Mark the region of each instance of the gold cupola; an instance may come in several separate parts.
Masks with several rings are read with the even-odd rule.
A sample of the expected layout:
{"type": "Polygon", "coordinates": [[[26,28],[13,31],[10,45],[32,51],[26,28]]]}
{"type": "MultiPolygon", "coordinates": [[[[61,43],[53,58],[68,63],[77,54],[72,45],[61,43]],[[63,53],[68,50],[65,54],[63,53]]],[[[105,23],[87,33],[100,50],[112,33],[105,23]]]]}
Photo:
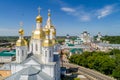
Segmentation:
{"type": "Polygon", "coordinates": [[[55,39],[56,35],[56,29],[53,29],[52,32],[52,36],[53,36],[52,40],[52,44],[55,45],[56,43],[56,37],[55,39]]]}
{"type": "Polygon", "coordinates": [[[52,44],[55,45],[56,43],[56,39],[54,39],[56,38],[52,39],[52,44]]]}
{"type": "Polygon", "coordinates": [[[52,42],[49,38],[50,30],[47,28],[45,28],[45,32],[46,38],[44,40],[42,44],[43,47],[48,47],[53,46],[52,42]]]}
{"type": "Polygon", "coordinates": [[[42,18],[39,14],[36,18],[36,22],[38,23],[42,23],[42,18]]]}
{"type": "Polygon", "coordinates": [[[56,29],[54,28],[52,28],[52,35],[56,36],[56,29]]]}
{"type": "Polygon", "coordinates": [[[52,25],[51,16],[50,9],[48,11],[48,17],[45,28],[46,28],[50,29],[55,27],[52,25]]]}
{"type": "Polygon", "coordinates": [[[36,30],[33,31],[32,35],[32,39],[44,39],[45,36],[44,33],[42,26],[41,22],[42,24],[42,17],[40,15],[40,6],[38,9],[38,16],[36,18],[36,22],[37,22],[36,26],[36,30]]]}
{"type": "Polygon", "coordinates": [[[21,29],[19,29],[19,38],[16,43],[16,46],[27,46],[27,41],[24,39],[23,34],[24,36],[24,31],[21,27],[21,29]]]}
{"type": "Polygon", "coordinates": [[[45,35],[43,29],[41,27],[40,29],[36,29],[33,33],[32,38],[35,39],[44,39],[45,35]]]}
{"type": "Polygon", "coordinates": [[[42,23],[42,16],[40,16],[40,10],[41,8],[39,6],[38,11],[38,16],[36,18],[36,22],[38,23],[42,23]]]}

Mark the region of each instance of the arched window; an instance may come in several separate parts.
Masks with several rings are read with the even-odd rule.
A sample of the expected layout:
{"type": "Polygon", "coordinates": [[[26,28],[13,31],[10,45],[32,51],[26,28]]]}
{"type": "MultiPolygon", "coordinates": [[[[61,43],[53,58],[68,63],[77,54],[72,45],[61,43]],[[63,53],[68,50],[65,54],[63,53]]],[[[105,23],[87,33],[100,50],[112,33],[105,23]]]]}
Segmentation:
{"type": "Polygon", "coordinates": [[[36,43],[36,51],[38,51],[38,47],[36,43]]]}
{"type": "Polygon", "coordinates": [[[49,55],[51,58],[51,51],[49,51],[49,55]]]}
{"type": "Polygon", "coordinates": [[[31,49],[33,52],[33,44],[31,44],[31,49]]]}
{"type": "Polygon", "coordinates": [[[24,50],[22,50],[22,56],[24,56],[24,50]]]}
{"type": "Polygon", "coordinates": [[[17,54],[19,57],[19,51],[18,49],[18,54],[17,54]]]}
{"type": "Polygon", "coordinates": [[[45,51],[45,57],[47,57],[47,51],[45,51]]]}

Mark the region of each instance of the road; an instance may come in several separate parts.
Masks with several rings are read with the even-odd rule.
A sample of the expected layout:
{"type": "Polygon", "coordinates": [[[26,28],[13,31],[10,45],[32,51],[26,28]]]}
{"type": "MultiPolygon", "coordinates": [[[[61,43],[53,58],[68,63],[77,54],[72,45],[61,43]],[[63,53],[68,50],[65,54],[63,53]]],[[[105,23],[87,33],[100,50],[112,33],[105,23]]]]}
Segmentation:
{"type": "Polygon", "coordinates": [[[91,80],[95,79],[93,80],[115,80],[115,79],[105,75],[93,70],[86,68],[84,68],[84,67],[73,64],[69,63],[63,63],[64,68],[65,67],[69,67],[78,68],[78,72],[82,73],[88,76],[94,78],[91,80]]]}

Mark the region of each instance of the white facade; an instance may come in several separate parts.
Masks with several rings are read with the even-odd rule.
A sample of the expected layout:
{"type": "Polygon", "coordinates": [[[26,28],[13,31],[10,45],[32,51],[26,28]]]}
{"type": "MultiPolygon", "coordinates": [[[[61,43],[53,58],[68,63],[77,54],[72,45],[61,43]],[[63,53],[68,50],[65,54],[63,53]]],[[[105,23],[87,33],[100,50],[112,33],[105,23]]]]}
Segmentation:
{"type": "Polygon", "coordinates": [[[85,43],[90,43],[91,42],[91,38],[89,33],[86,31],[84,31],[81,35],[80,37],[84,44],[85,43]]]}
{"type": "Polygon", "coordinates": [[[70,39],[65,39],[65,45],[71,44],[71,43],[70,39]]]}
{"type": "Polygon", "coordinates": [[[34,54],[41,54],[42,52],[42,45],[41,47],[42,43],[42,40],[41,40],[34,39],[30,41],[30,47],[29,48],[30,52],[32,52],[34,54]]]}
{"type": "Polygon", "coordinates": [[[53,62],[53,47],[43,47],[42,50],[43,54],[42,52],[42,59],[43,63],[48,64],[46,63],[53,62]]]}
{"type": "Polygon", "coordinates": [[[16,46],[16,62],[19,63],[20,63],[26,59],[27,55],[27,46],[16,46]]]}
{"type": "Polygon", "coordinates": [[[101,41],[102,36],[100,32],[97,34],[97,41],[101,41]]]}
{"type": "MultiPolygon", "coordinates": [[[[46,43],[43,43],[45,39],[44,40],[43,34],[44,33],[40,32],[45,30],[39,30],[42,29],[42,18],[39,14],[36,19],[36,30],[34,31],[33,32],[30,43],[29,44],[29,51],[27,47],[28,46],[16,46],[16,61],[11,63],[10,66],[10,68],[12,75],[6,78],[5,80],[60,80],[60,57],[58,52],[56,52],[59,48],[60,47],[56,44],[52,45],[52,42],[50,46],[44,46],[41,44],[47,45],[45,44],[50,45],[45,42],[46,43]],[[30,75],[32,76],[29,76],[30,75]],[[37,76],[34,76],[35,75],[37,76]]],[[[49,37],[46,38],[52,41],[53,38],[56,38],[56,32],[54,31],[55,29],[54,27],[54,30],[52,26],[52,28],[48,28],[47,26],[47,29],[50,29],[50,39],[49,37]],[[53,32],[51,32],[52,30],[53,32]]],[[[51,26],[50,22],[49,24],[50,17],[49,17],[46,25],[47,25],[51,26]]],[[[45,33],[49,33],[49,31],[47,32],[45,33]]]]}
{"type": "Polygon", "coordinates": [[[13,57],[11,56],[0,56],[0,63],[7,63],[11,62],[13,57]]]}

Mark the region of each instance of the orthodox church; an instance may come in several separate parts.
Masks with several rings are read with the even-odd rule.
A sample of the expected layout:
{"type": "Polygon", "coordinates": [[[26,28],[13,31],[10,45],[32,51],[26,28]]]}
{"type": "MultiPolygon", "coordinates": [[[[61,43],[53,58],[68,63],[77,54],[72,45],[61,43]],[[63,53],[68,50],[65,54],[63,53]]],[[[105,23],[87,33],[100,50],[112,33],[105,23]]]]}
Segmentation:
{"type": "Polygon", "coordinates": [[[33,32],[32,30],[32,35],[29,44],[29,48],[27,42],[24,38],[24,30],[21,28],[19,31],[19,38],[16,43],[16,61],[9,63],[4,65],[1,69],[5,70],[6,69],[11,71],[11,75],[4,79],[7,80],[60,80],[60,57],[58,52],[59,46],[58,48],[58,44],[56,44],[56,30],[54,26],[52,24],[51,19],[51,15],[49,10],[48,13],[48,18],[45,26],[43,28],[42,23],[43,20],[41,14],[40,16],[40,11],[39,9],[39,14],[36,18],[36,28],[33,32]]]}

